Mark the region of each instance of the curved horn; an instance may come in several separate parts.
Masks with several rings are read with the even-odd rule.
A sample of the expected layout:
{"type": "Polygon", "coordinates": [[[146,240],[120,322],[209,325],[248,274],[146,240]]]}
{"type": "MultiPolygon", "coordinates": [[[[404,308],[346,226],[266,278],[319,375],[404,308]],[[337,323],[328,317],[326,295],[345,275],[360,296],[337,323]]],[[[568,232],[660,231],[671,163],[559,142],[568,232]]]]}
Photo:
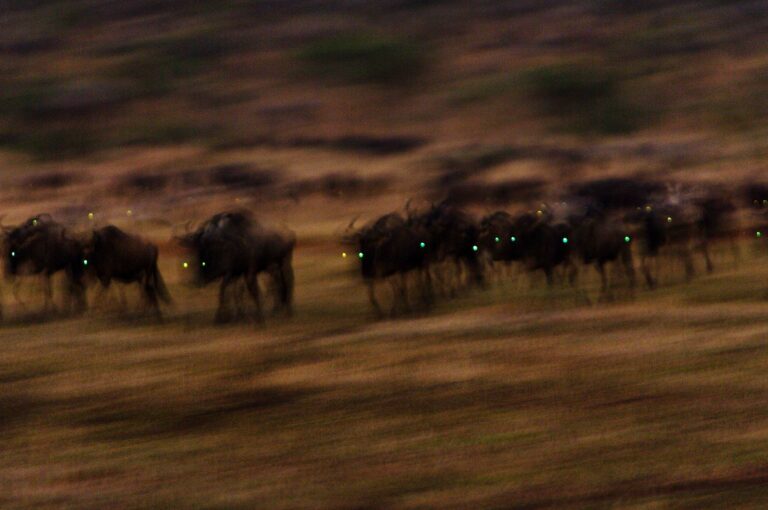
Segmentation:
{"type": "Polygon", "coordinates": [[[360,215],[358,213],[352,220],[347,227],[346,231],[348,231],[352,229],[353,227],[355,222],[356,222],[360,215]]]}
{"type": "Polygon", "coordinates": [[[2,232],[6,234],[10,233],[13,229],[13,227],[9,227],[2,224],[2,220],[4,219],[6,215],[4,214],[0,216],[0,230],[2,230],[2,232]]]}

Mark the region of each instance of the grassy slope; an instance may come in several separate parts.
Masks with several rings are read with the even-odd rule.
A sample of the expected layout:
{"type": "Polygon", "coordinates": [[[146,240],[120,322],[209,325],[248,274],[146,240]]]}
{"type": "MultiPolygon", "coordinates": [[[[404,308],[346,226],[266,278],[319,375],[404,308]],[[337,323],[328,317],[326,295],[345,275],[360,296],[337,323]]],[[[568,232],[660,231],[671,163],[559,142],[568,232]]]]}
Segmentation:
{"type": "Polygon", "coordinates": [[[294,321],[271,320],[263,330],[247,324],[217,329],[211,325],[213,292],[193,292],[173,283],[177,304],[162,327],[110,311],[92,312],[87,318],[30,324],[19,311],[0,332],[4,353],[0,366],[0,452],[0,503],[3,508],[327,508],[509,507],[532,508],[684,508],[763,507],[766,498],[768,415],[765,410],[767,306],[762,301],[767,265],[751,257],[736,272],[722,259],[723,272],[685,286],[673,282],[656,293],[640,292],[635,301],[592,307],[577,306],[562,289],[551,298],[523,279],[441,305],[432,317],[370,323],[362,291],[336,255],[320,248],[306,248],[297,254],[298,306],[294,321]]]}
{"type": "MultiPolygon", "coordinates": [[[[459,7],[457,15],[441,18],[440,31],[427,37],[441,58],[416,90],[390,91],[297,78],[291,54],[309,32],[325,33],[337,26],[421,36],[435,25],[428,14],[406,12],[380,26],[375,18],[315,15],[261,20],[257,30],[239,24],[247,49],[176,85],[186,94],[142,98],[77,125],[107,131],[156,131],[155,121],[232,128],[243,138],[405,133],[429,137],[433,144],[406,156],[376,158],[325,150],[250,148],[211,151],[193,141],[180,147],[119,149],[69,161],[37,162],[9,153],[2,156],[0,200],[9,223],[46,209],[59,217],[67,212],[86,229],[86,210],[96,210],[100,222],[116,222],[162,243],[162,264],[177,302],[162,327],[117,313],[92,312],[85,319],[45,321],[9,304],[0,335],[0,508],[371,508],[402,507],[645,508],[764,507],[768,444],[764,285],[768,266],[758,258],[685,286],[670,279],[657,293],[639,292],[636,301],[593,307],[578,306],[566,290],[552,297],[523,279],[441,305],[432,317],[370,323],[363,289],[343,264],[333,239],[354,214],[372,215],[399,207],[431,176],[430,160],[464,143],[564,142],[606,153],[605,161],[570,175],[535,161],[513,162],[493,171],[505,178],[535,175],[554,180],[651,170],[663,176],[733,182],[764,164],[765,151],[759,128],[742,137],[692,133],[712,129],[710,99],[720,91],[742,90],[723,77],[723,67],[747,75],[763,66],[762,45],[739,40],[732,55],[711,47],[693,55],[674,48],[687,35],[648,32],[656,23],[654,14],[641,11],[616,24],[564,10],[471,21],[459,7]],[[270,222],[286,224],[298,231],[296,318],[289,322],[271,320],[264,330],[251,325],[212,328],[214,289],[193,292],[178,284],[169,225],[244,203],[270,222]],[[624,40],[648,52],[632,64],[653,64],[648,81],[622,82],[658,95],[670,113],[652,129],[610,142],[549,132],[521,95],[517,71],[544,62],[572,59],[624,40]],[[175,172],[240,161],[279,168],[286,181],[340,171],[393,178],[392,189],[375,197],[307,198],[300,201],[233,189],[169,189],[146,194],[116,193],[116,181],[127,172],[175,172]],[[29,174],[59,170],[83,178],[61,189],[32,191],[23,181],[29,174]],[[622,153],[622,144],[645,143],[658,151],[693,138],[686,160],[622,153]],[[303,105],[320,110],[313,122],[283,120],[269,108],[303,105]],[[657,59],[656,35],[671,53],[657,59]],[[600,38],[591,44],[587,26],[600,38]]],[[[166,18],[69,29],[53,49],[1,60],[20,84],[50,74],[61,78],[110,75],[115,62],[98,51],[133,34],[140,39],[166,18]]],[[[197,29],[195,17],[170,22],[174,31],[197,29]]],[[[23,295],[32,308],[41,302],[32,288],[23,295]]],[[[2,129],[16,126],[4,117],[2,129]]]]}

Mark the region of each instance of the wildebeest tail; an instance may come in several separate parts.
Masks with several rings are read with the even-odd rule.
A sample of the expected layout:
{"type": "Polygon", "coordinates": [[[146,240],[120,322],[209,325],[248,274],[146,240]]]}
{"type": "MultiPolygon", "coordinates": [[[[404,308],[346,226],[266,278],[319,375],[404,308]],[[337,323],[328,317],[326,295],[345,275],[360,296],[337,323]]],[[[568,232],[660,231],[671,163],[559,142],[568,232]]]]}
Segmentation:
{"type": "Polygon", "coordinates": [[[148,275],[148,283],[155,291],[160,299],[164,302],[168,304],[172,303],[172,299],[157,264],[158,254],[157,248],[153,246],[152,265],[148,275]]]}
{"type": "Polygon", "coordinates": [[[161,300],[168,304],[172,303],[172,299],[162,276],[160,272],[156,262],[155,263],[152,270],[152,274],[151,278],[158,295],[161,300]]]}

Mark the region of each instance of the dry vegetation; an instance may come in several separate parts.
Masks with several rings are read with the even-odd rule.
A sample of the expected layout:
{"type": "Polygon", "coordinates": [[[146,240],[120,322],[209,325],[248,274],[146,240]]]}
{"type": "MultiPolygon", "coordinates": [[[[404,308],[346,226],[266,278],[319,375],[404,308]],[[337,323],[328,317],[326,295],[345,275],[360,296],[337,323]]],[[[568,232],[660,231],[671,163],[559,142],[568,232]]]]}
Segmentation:
{"type": "MultiPolygon", "coordinates": [[[[431,316],[373,323],[362,286],[335,243],[342,228],[358,213],[366,219],[416,201],[454,195],[479,214],[501,206],[520,209],[584,179],[627,175],[732,184],[759,177],[766,162],[766,12],[761,2],[540,1],[230,2],[126,2],[38,0],[0,13],[0,203],[6,224],[46,210],[79,232],[111,221],[161,244],[161,265],[176,301],[162,326],[142,317],[128,288],[129,311],[120,311],[117,296],[78,319],[38,316],[36,281],[27,281],[18,304],[4,283],[5,318],[0,331],[0,509],[293,508],[764,508],[768,497],[768,306],[764,249],[743,240],[744,256],[737,269],[723,247],[716,273],[686,285],[670,265],[660,289],[607,305],[583,306],[564,288],[549,293],[538,279],[517,275],[439,306],[431,316]],[[172,226],[239,205],[249,207],[268,223],[284,224],[298,232],[296,318],[222,327],[212,325],[216,289],[191,290],[180,283],[176,247],[169,242],[172,226]]],[[[584,282],[595,295],[593,277],[584,282]]]]}

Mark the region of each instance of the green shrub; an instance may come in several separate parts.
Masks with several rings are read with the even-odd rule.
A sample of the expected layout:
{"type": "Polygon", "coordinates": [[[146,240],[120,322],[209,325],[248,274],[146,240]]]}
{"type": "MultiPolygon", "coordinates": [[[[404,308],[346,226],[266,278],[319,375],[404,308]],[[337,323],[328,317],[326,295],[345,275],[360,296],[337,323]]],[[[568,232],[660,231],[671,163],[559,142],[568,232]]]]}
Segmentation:
{"type": "Polygon", "coordinates": [[[80,157],[91,153],[99,148],[100,143],[97,137],[91,132],[73,127],[61,128],[35,129],[28,129],[0,134],[0,146],[12,150],[26,153],[35,158],[41,160],[66,159],[80,157]]]}
{"type": "Polygon", "coordinates": [[[518,76],[509,74],[501,74],[503,75],[490,76],[472,80],[461,84],[452,91],[449,98],[450,102],[455,105],[464,105],[488,100],[511,93],[519,88],[520,80],[518,76]]]}
{"type": "Polygon", "coordinates": [[[141,97],[155,97],[168,94],[178,87],[178,82],[196,75],[207,70],[227,54],[230,48],[226,41],[215,34],[207,31],[188,35],[168,37],[160,39],[135,42],[111,48],[110,54],[124,57],[122,62],[114,69],[112,76],[130,81],[134,87],[135,95],[141,97]]]}
{"type": "Polygon", "coordinates": [[[375,36],[356,34],[345,34],[322,39],[312,42],[298,52],[298,59],[304,63],[308,71],[318,76],[356,83],[367,83],[394,84],[410,82],[424,71],[426,64],[426,58],[421,48],[409,42],[375,36]]]}
{"type": "Polygon", "coordinates": [[[639,128],[647,117],[647,112],[627,99],[623,93],[620,78],[615,74],[604,68],[573,64],[562,64],[534,69],[526,73],[524,81],[528,94],[545,114],[555,118],[558,122],[558,128],[579,133],[620,134],[631,132],[639,128]]]}

